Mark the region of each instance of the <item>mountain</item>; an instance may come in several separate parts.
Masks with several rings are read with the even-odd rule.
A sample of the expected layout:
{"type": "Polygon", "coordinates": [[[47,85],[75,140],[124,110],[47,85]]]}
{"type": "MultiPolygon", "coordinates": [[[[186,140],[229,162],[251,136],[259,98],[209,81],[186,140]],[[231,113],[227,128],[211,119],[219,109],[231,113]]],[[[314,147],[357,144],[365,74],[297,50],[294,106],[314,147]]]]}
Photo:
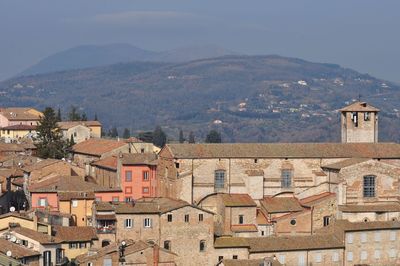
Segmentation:
{"type": "Polygon", "coordinates": [[[116,125],[121,133],[125,126],[135,132],[154,129],[155,125],[161,125],[171,138],[177,139],[179,128],[186,133],[193,130],[198,140],[202,140],[209,130],[216,129],[222,133],[224,142],[283,142],[340,141],[339,118],[338,109],[359,98],[381,109],[380,122],[380,141],[398,141],[398,133],[400,129],[399,86],[395,84],[333,64],[315,63],[299,59],[276,56],[239,56],[235,55],[204,59],[181,63],[134,62],[91,68],[20,77],[8,80],[0,83],[0,106],[31,106],[41,109],[46,106],[61,107],[65,114],[72,104],[79,107],[91,118],[96,113],[106,129],[116,125]]]}
{"type": "Polygon", "coordinates": [[[20,75],[28,75],[76,69],[80,69],[126,62],[139,61],[162,62],[182,62],[205,58],[215,57],[234,54],[234,52],[225,49],[214,45],[192,46],[188,46],[161,52],[156,52],[142,49],[129,44],[111,44],[102,46],[96,45],[84,45],[75,47],[49,56],[43,59],[36,64],[23,71],[20,75]]]}

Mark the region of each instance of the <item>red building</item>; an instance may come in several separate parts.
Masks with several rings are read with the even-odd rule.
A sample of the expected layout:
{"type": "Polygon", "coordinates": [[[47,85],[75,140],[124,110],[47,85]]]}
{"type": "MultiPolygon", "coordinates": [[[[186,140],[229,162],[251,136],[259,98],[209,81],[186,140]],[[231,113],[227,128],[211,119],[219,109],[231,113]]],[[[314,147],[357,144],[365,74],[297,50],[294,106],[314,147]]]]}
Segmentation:
{"type": "Polygon", "coordinates": [[[121,188],[123,192],[124,197],[124,201],[129,201],[140,198],[145,197],[153,197],[157,196],[156,167],[157,169],[157,155],[153,153],[139,153],[137,154],[122,154],[119,159],[119,164],[120,170],[119,172],[121,188]]]}

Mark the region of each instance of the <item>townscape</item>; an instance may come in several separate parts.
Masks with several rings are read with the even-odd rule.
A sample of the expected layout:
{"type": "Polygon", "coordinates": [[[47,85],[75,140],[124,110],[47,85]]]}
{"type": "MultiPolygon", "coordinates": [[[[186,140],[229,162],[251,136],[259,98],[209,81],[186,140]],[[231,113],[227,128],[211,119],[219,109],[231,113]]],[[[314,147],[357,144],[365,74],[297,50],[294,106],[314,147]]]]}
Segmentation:
{"type": "Polygon", "coordinates": [[[68,121],[54,120],[55,112],[47,109],[43,112],[30,107],[0,107],[0,206],[0,264],[5,265],[208,265],[400,265],[400,144],[378,142],[379,122],[379,109],[364,101],[354,101],[340,109],[341,143],[195,143],[191,142],[167,143],[161,147],[135,137],[125,138],[103,137],[101,121],[68,121]],[[62,140],[65,145],[57,148],[54,140],[62,140]],[[56,126],[45,131],[46,126],[51,122],[56,126]]]}

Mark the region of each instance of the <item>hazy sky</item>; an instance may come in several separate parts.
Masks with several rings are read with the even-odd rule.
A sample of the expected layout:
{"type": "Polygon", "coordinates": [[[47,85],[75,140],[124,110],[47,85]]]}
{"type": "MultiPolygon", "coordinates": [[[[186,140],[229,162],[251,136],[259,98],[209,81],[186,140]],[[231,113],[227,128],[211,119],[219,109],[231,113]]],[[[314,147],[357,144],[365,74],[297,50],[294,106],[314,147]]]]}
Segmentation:
{"type": "Polygon", "coordinates": [[[400,82],[399,70],[400,52],[400,0],[338,0],[330,1],[282,0],[274,1],[260,0],[242,1],[226,0],[158,0],[120,0],[116,1],[96,0],[36,0],[32,1],[0,0],[0,80],[19,72],[50,54],[82,44],[129,43],[145,49],[164,50],[194,44],[215,44],[239,52],[249,54],[274,54],[297,57],[313,61],[334,63],[382,78],[400,82]]]}

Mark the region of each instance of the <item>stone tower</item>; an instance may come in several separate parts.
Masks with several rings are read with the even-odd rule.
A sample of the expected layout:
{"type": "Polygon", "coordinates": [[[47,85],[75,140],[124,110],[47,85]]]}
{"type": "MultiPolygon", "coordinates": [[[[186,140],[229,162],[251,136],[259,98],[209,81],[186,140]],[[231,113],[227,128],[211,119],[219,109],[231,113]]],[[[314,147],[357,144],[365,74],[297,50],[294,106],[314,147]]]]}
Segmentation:
{"type": "Polygon", "coordinates": [[[362,142],[367,143],[374,143],[378,142],[378,115],[379,109],[372,106],[365,102],[357,101],[341,109],[340,108],[341,116],[341,135],[342,143],[358,143],[362,142]]]}

